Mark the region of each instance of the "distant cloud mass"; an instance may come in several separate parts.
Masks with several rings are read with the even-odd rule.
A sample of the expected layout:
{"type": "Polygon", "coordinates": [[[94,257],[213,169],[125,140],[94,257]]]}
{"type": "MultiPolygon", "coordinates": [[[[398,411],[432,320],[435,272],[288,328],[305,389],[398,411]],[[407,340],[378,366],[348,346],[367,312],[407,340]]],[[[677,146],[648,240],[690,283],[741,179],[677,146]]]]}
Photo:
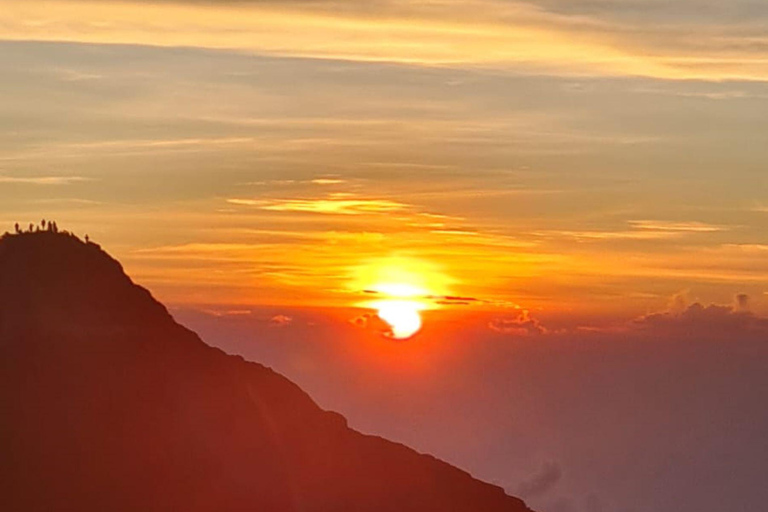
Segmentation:
{"type": "Polygon", "coordinates": [[[753,339],[768,339],[768,319],[757,315],[749,310],[749,295],[741,294],[736,297],[736,305],[720,305],[712,304],[706,306],[696,302],[681,310],[675,310],[643,316],[635,321],[636,326],[641,329],[651,331],[664,336],[679,339],[704,340],[713,339],[731,339],[736,342],[742,337],[753,339]]]}
{"type": "Polygon", "coordinates": [[[703,306],[693,301],[678,311],[664,311],[617,330],[554,329],[532,337],[517,330],[525,317],[511,315],[501,324],[496,313],[488,312],[457,322],[436,323],[411,342],[392,344],[378,335],[373,314],[360,316],[351,323],[344,318],[320,318],[315,311],[290,310],[289,315],[317,322],[312,328],[302,320],[291,333],[291,343],[271,343],[289,332],[267,329],[262,341],[245,343],[258,323],[228,319],[229,329],[205,316],[187,316],[185,320],[223,348],[267,364],[295,379],[323,404],[343,411],[353,427],[372,434],[394,437],[440,457],[450,457],[482,478],[504,486],[510,494],[523,496],[533,510],[572,512],[628,511],[699,512],[717,506],[722,510],[750,510],[751,504],[768,500],[768,490],[762,485],[768,415],[761,405],[766,389],[767,333],[763,316],[737,312],[734,305],[703,306]],[[488,328],[488,322],[514,334],[502,336],[488,328]],[[364,326],[377,336],[360,336],[364,326]]]}

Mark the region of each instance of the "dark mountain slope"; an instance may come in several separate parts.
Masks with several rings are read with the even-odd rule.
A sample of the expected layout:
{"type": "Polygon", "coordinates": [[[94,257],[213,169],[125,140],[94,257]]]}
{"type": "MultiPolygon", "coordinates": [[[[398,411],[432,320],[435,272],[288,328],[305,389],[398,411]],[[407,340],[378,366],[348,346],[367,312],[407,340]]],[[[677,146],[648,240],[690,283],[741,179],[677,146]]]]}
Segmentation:
{"type": "Polygon", "coordinates": [[[97,246],[65,234],[42,232],[7,236],[0,240],[0,498],[7,511],[312,511],[528,511],[522,501],[505,495],[502,489],[473,479],[467,473],[406,447],[350,430],[342,416],[321,410],[300,388],[271,370],[205,345],[194,333],[175,323],[165,308],[125,275],[120,265],[97,246]]]}

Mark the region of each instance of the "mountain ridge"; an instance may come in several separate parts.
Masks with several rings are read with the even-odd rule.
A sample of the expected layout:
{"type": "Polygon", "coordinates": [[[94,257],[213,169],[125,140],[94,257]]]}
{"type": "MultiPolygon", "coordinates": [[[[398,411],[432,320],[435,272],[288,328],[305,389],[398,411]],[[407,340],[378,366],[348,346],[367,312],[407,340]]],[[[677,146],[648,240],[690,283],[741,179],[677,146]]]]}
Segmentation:
{"type": "Polygon", "coordinates": [[[0,243],[0,403],[7,414],[0,427],[2,494],[14,510],[53,510],[75,507],[80,510],[238,510],[311,511],[350,510],[390,511],[473,510],[530,512],[521,500],[506,495],[502,488],[473,479],[469,473],[406,446],[351,430],[341,414],[322,410],[299,386],[267,367],[206,345],[195,333],[175,322],[167,309],[126,275],[121,265],[98,246],[69,234],[42,231],[3,236],[0,243]]]}

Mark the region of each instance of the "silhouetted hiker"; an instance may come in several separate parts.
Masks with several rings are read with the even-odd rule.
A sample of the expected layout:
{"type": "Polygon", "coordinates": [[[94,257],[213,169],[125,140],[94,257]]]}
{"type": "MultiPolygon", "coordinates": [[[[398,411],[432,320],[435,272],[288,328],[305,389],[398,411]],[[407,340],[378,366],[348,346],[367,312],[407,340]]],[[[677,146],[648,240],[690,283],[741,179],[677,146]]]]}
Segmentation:
{"type": "Polygon", "coordinates": [[[29,232],[33,232],[34,230],[34,224],[32,223],[30,223],[29,228],[29,232]]]}
{"type": "Polygon", "coordinates": [[[85,238],[85,242],[88,243],[89,243],[90,240],[88,235],[86,233],[85,238]]]}
{"type": "Polygon", "coordinates": [[[15,230],[16,234],[22,233],[21,232],[20,228],[19,223],[15,223],[15,230]]]}

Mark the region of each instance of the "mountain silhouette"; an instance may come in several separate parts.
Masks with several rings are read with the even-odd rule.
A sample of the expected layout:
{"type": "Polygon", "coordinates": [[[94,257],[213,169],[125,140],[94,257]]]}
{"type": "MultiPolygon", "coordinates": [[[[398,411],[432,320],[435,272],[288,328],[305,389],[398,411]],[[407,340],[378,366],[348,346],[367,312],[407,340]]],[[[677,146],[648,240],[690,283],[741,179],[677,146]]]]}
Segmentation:
{"type": "Polygon", "coordinates": [[[475,480],[468,473],[404,446],[351,430],[341,415],[320,409],[298,386],[268,368],[206,345],[196,334],[176,323],[166,309],[127,277],[119,263],[97,246],[65,233],[39,232],[5,235],[0,241],[0,497],[3,511],[20,511],[266,511],[294,512],[337,511],[442,511],[529,512],[523,501],[506,495],[501,488],[475,480]]]}

